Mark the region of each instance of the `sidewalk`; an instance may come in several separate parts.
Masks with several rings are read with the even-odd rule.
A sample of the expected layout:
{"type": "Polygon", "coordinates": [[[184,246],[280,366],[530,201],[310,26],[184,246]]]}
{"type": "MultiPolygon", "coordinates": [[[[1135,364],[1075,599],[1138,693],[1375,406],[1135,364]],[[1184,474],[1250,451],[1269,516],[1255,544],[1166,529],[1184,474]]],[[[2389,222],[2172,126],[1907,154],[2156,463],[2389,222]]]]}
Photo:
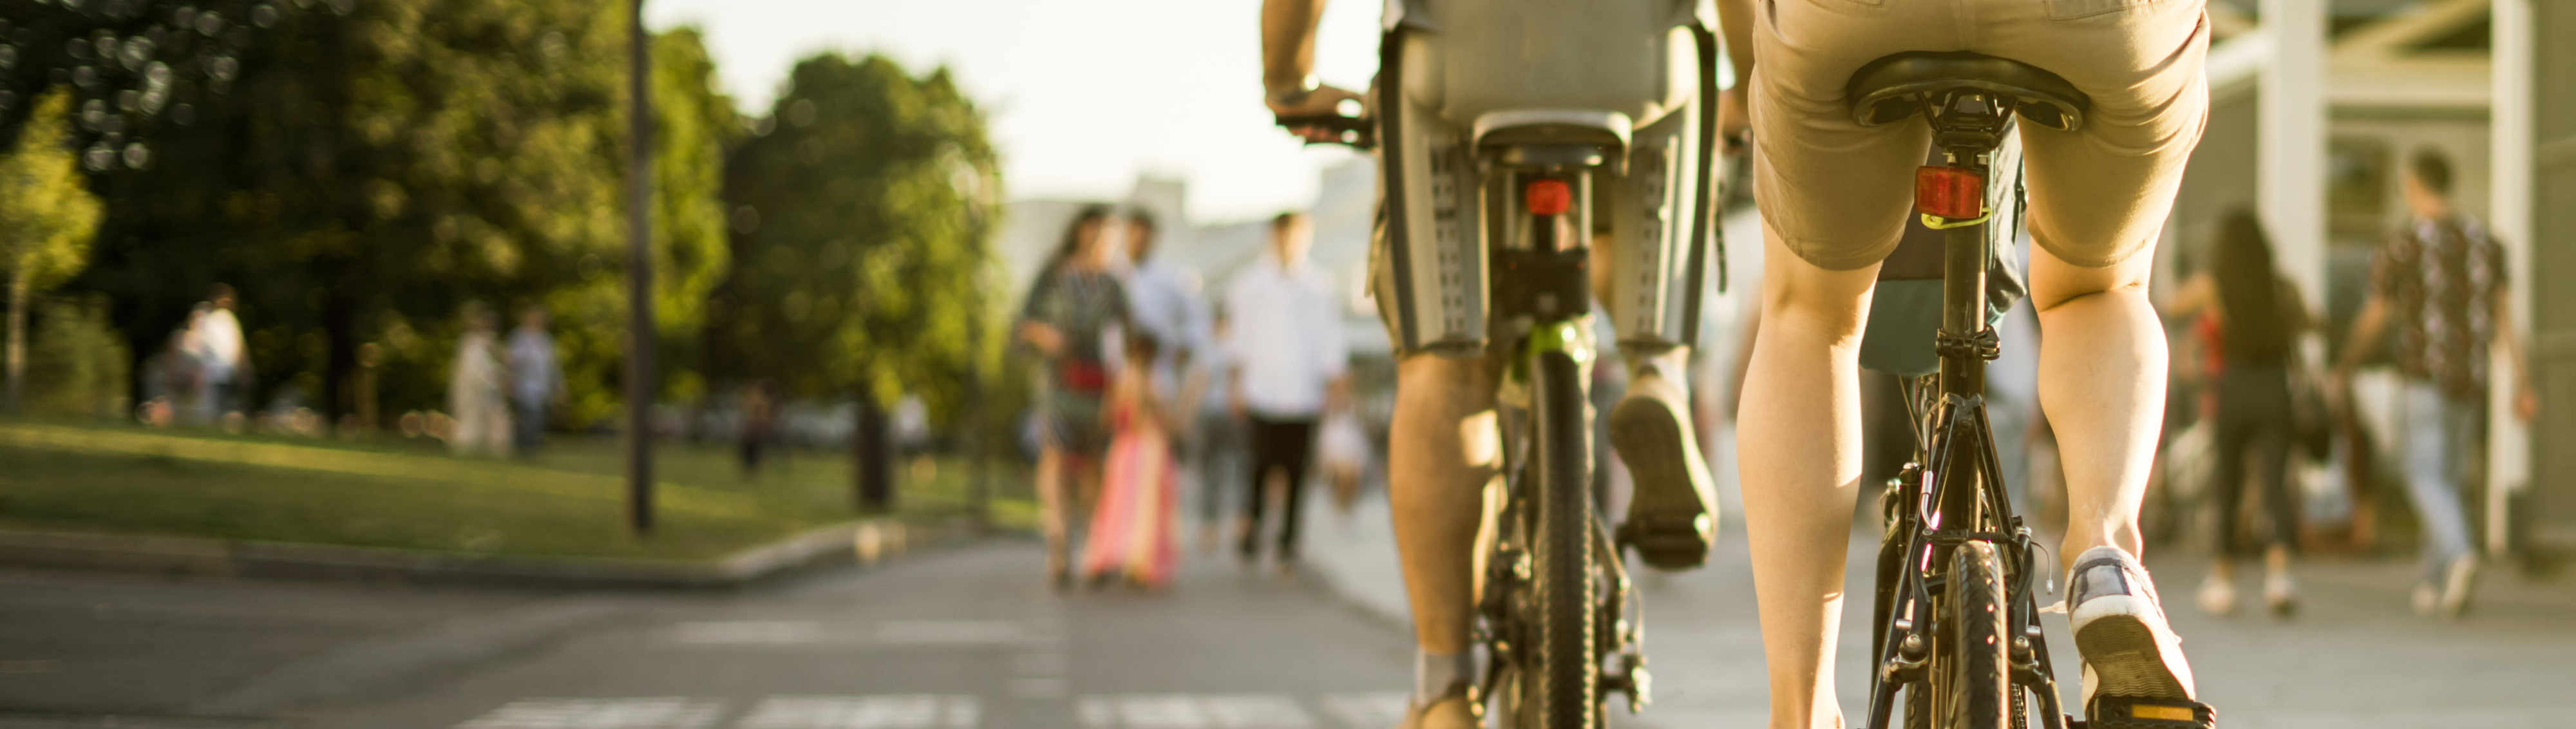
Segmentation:
{"type": "MultiPolygon", "coordinates": [[[[2511,573],[2491,572],[2483,579],[2471,615],[2457,622],[2416,617],[2406,593],[2417,570],[2411,559],[2317,561],[2300,566],[2301,611],[2286,622],[2244,610],[2231,619],[2203,615],[2190,601],[2205,571],[2205,551],[2168,549],[2150,559],[2194,663],[2204,698],[2219,708],[2226,726],[2296,729],[2335,727],[2564,727],[2576,708],[2576,580],[2530,581],[2511,573]]],[[[1766,718],[1767,694],[1741,516],[1730,509],[1720,545],[1706,567],[1690,573],[1639,576],[1656,701],[1637,724],[1671,727],[1760,726],[1766,718]]],[[[1309,501],[1305,559],[1311,574],[1356,606],[1396,626],[1409,626],[1383,491],[1371,493],[1347,520],[1320,498],[1309,501]]],[[[1875,535],[1854,534],[1847,566],[1847,595],[1837,655],[1836,687],[1848,721],[1857,722],[1865,709],[1869,566],[1875,535]]],[[[2069,706],[2080,689],[2076,655],[2061,616],[2051,616],[2048,641],[2069,706]]],[[[2241,595],[2256,596],[2258,566],[2239,569],[2241,595]]]]}

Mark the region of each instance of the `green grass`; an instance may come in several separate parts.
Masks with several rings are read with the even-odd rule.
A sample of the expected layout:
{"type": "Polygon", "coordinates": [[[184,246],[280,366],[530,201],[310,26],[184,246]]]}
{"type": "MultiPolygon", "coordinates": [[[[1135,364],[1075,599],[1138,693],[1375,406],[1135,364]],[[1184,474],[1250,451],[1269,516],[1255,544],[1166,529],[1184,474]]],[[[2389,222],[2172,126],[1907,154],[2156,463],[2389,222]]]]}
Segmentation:
{"type": "MultiPolygon", "coordinates": [[[[674,443],[661,445],[656,457],[657,533],[640,539],[627,531],[623,449],[614,438],[558,438],[534,458],[511,460],[450,456],[433,442],[388,439],[349,441],[300,439],[25,421],[0,421],[0,526],[391,547],[497,554],[618,557],[710,558],[857,515],[851,500],[851,463],[847,454],[778,452],[757,479],[741,476],[728,447],[674,443]]],[[[972,469],[957,461],[927,460],[898,468],[897,517],[928,518],[961,514],[971,503],[972,469]]],[[[1026,476],[1017,468],[995,466],[988,476],[997,490],[993,512],[1005,527],[1028,522],[1026,476]]]]}

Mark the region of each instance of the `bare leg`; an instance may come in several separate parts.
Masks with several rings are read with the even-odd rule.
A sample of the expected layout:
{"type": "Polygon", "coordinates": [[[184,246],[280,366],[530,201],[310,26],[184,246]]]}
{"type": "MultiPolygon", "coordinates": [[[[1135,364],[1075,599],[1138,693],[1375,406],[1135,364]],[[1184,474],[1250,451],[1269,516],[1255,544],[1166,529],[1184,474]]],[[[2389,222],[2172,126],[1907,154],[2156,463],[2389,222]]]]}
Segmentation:
{"type": "Polygon", "coordinates": [[[2148,299],[2146,287],[2152,264],[2151,250],[2142,251],[2109,268],[2085,268],[2062,262],[2042,247],[2032,253],[2032,297],[2042,328],[2038,376],[2039,399],[2057,437],[2068,497],[2067,529],[2059,555],[2069,568],[2076,557],[2093,546],[2117,546],[2134,556],[2143,553],[2137,519],[2161,425],[2166,384],[2167,345],[2161,324],[2148,299]]]}
{"type": "Polygon", "coordinates": [[[1064,574],[1068,567],[1067,530],[1068,490],[1065,486],[1067,474],[1064,452],[1050,444],[1042,449],[1036,473],[1036,486],[1040,502],[1040,526],[1046,542],[1048,569],[1050,578],[1064,574]]]}
{"type": "Polygon", "coordinates": [[[1388,466],[1392,515],[1419,649],[1428,654],[1459,655],[1468,647],[1474,541],[1482,518],[1482,488],[1494,476],[1500,438],[1493,428],[1490,377],[1484,360],[1415,353],[1400,360],[1388,466]]]}
{"type": "Polygon", "coordinates": [[[1877,269],[1829,272],[1799,259],[1767,227],[1761,322],[1743,384],[1738,419],[1738,459],[1764,647],[1770,679],[1771,726],[1779,729],[1841,726],[1841,718],[1827,662],[1835,650],[1853,505],[1862,466],[1857,369],[1858,337],[1877,269]]]}

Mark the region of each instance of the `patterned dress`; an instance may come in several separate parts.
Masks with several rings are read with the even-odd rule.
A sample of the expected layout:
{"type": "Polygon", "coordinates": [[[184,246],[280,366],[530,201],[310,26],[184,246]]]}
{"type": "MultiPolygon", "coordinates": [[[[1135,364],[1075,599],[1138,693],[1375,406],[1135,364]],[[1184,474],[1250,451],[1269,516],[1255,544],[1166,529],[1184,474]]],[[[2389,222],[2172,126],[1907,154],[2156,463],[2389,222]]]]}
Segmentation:
{"type": "Polygon", "coordinates": [[[1107,271],[1077,269],[1067,266],[1047,273],[1036,283],[1022,309],[1021,321],[1048,325],[1062,334],[1065,346],[1056,356],[1042,359],[1038,405],[1049,443],[1077,456],[1097,457],[1108,444],[1100,413],[1109,378],[1104,338],[1112,326],[1129,320],[1129,309],[1120,280],[1107,271]]]}

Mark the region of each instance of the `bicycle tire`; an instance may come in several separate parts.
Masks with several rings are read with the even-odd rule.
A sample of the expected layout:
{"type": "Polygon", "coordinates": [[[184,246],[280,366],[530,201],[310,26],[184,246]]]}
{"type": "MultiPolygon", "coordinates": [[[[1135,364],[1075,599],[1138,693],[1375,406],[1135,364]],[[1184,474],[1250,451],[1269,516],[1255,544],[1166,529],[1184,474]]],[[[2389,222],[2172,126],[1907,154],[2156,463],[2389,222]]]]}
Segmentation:
{"type": "Polygon", "coordinates": [[[1947,729],[2012,729],[2008,653],[2006,588],[1995,544],[1983,541],[1968,541],[1954,548],[1948,580],[1946,626],[1950,628],[1944,664],[1940,668],[1946,679],[1940,697],[1941,726],[1947,729]]]}
{"type": "Polygon", "coordinates": [[[1545,353],[1533,362],[1533,481],[1529,492],[1533,508],[1535,650],[1526,653],[1535,663],[1523,673],[1528,698],[1520,714],[1531,729],[1594,729],[1600,726],[1600,645],[1597,639],[1597,604],[1602,557],[1591,529],[1597,528],[1590,484],[1592,429],[1580,366],[1562,353],[1545,353]]]}

